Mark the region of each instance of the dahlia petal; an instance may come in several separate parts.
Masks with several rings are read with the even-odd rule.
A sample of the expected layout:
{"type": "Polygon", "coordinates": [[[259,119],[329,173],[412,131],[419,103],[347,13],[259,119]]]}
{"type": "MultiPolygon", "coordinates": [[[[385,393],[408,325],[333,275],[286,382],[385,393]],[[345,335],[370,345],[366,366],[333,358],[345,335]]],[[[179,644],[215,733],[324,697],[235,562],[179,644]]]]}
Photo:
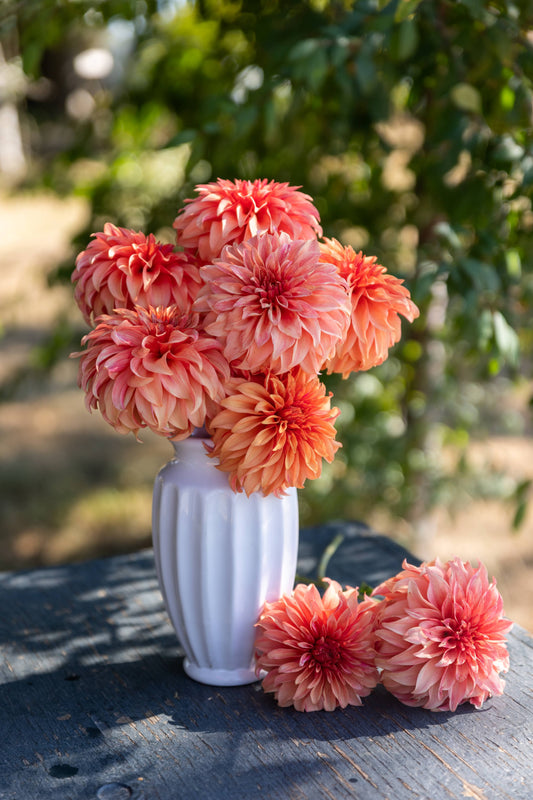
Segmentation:
{"type": "Polygon", "coordinates": [[[426,694],[433,683],[435,683],[438,672],[432,662],[425,662],[418,672],[416,682],[414,688],[414,694],[426,694]]]}

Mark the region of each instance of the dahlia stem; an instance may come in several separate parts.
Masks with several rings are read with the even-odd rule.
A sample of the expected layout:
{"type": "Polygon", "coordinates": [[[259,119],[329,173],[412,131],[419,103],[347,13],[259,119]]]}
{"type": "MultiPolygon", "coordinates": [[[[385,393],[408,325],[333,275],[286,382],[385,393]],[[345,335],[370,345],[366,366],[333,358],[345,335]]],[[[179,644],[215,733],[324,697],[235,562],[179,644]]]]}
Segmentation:
{"type": "Polygon", "coordinates": [[[323,581],[331,558],[335,553],[343,541],[345,536],[341,533],[338,533],[325,549],[323,553],[317,569],[317,577],[319,581],[323,581]]]}

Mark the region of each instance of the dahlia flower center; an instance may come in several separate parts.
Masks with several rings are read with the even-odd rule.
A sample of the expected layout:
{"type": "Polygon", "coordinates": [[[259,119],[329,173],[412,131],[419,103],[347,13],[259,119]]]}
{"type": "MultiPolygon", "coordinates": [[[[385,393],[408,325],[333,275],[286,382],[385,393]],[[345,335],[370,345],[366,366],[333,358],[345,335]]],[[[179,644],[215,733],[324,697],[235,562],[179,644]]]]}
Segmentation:
{"type": "Polygon", "coordinates": [[[175,305],[163,308],[151,308],[142,312],[146,321],[146,326],[148,330],[156,336],[161,337],[161,336],[168,337],[173,328],[178,328],[181,330],[189,325],[188,318],[175,305]]]}
{"type": "Polygon", "coordinates": [[[256,202],[258,198],[253,196],[252,194],[244,195],[237,194],[237,195],[234,201],[239,205],[242,210],[243,214],[246,218],[250,217],[258,211],[258,206],[256,202]]]}
{"type": "Polygon", "coordinates": [[[308,424],[308,416],[300,405],[296,405],[294,406],[286,406],[277,410],[276,415],[276,421],[280,430],[284,433],[287,430],[295,429],[300,432],[305,429],[306,423],[308,424]]]}
{"type": "Polygon", "coordinates": [[[333,667],[341,660],[342,648],[338,641],[326,636],[323,636],[316,640],[310,653],[311,658],[317,666],[326,667],[333,667]]]}
{"type": "Polygon", "coordinates": [[[168,340],[168,336],[157,336],[147,337],[144,343],[148,351],[157,359],[161,359],[172,353],[172,346],[168,340]]]}
{"type": "Polygon", "coordinates": [[[152,254],[145,252],[145,253],[138,251],[131,256],[129,264],[129,268],[132,275],[141,275],[146,272],[150,272],[154,269],[154,265],[153,261],[154,257],[152,254]]]}
{"type": "Polygon", "coordinates": [[[257,297],[262,308],[269,308],[276,303],[277,299],[285,293],[286,289],[284,282],[275,276],[263,276],[257,283],[255,290],[257,297]]]}
{"type": "Polygon", "coordinates": [[[452,648],[464,654],[474,654],[478,637],[475,627],[473,628],[468,619],[452,619],[445,621],[445,626],[449,632],[444,638],[442,643],[444,647],[452,648]]]}
{"type": "Polygon", "coordinates": [[[191,333],[188,329],[189,319],[177,311],[172,307],[162,309],[141,309],[140,313],[144,318],[144,322],[146,333],[142,340],[142,347],[156,359],[164,359],[179,352],[184,342],[191,333]],[[177,330],[181,335],[176,337],[177,330]]]}
{"type": "Polygon", "coordinates": [[[158,252],[155,246],[150,246],[143,251],[139,250],[138,255],[141,262],[145,264],[146,267],[151,268],[153,267],[153,263],[158,254],[158,252]]]}

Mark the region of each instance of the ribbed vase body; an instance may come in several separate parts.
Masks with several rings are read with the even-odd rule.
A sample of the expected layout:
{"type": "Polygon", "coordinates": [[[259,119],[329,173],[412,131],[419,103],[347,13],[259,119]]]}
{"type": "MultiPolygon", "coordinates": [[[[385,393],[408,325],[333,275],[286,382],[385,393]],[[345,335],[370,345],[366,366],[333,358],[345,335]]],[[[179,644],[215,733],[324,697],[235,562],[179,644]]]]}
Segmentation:
{"type": "Polygon", "coordinates": [[[213,685],[238,685],[256,680],[254,661],[255,624],[264,601],[275,600],[293,588],[298,546],[298,505],[296,489],[290,489],[287,495],[279,498],[272,495],[234,493],[229,485],[227,475],[216,469],[215,462],[207,456],[202,439],[192,437],[174,444],[175,456],[158,474],[154,487],[152,525],[155,560],[160,586],[167,610],[185,653],[184,668],[188,675],[198,681],[213,685]]]}

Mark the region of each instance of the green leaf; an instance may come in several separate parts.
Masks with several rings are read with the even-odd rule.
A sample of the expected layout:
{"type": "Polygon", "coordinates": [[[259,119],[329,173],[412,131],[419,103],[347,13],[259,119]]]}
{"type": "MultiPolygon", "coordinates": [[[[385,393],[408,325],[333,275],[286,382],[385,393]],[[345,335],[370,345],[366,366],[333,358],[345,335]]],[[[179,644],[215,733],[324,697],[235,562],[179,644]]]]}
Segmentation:
{"type": "Polygon", "coordinates": [[[363,581],[359,586],[358,597],[359,602],[364,601],[366,597],[371,596],[373,591],[373,587],[363,581]]]}
{"type": "Polygon", "coordinates": [[[458,0],[457,4],[463,5],[468,9],[474,18],[480,19],[485,19],[487,12],[486,5],[486,0],[458,0]]]}
{"type": "Polygon", "coordinates": [[[503,162],[516,162],[523,158],[525,152],[523,147],[522,147],[516,142],[512,136],[508,135],[503,135],[494,150],[493,155],[496,160],[503,162]]]}
{"type": "Polygon", "coordinates": [[[519,348],[519,339],[517,333],[510,325],[500,311],[493,311],[493,320],[495,341],[500,353],[509,364],[516,365],[518,362],[519,348]]]}
{"type": "Polygon", "coordinates": [[[481,350],[487,350],[490,342],[493,336],[494,330],[492,314],[489,309],[483,309],[477,319],[478,345],[481,350]]]}
{"type": "Polygon", "coordinates": [[[466,258],[462,260],[460,265],[463,270],[470,278],[475,289],[479,292],[484,292],[497,293],[501,287],[501,282],[497,271],[494,266],[473,258],[466,258]]]}
{"type": "Polygon", "coordinates": [[[500,92],[500,105],[505,111],[509,111],[513,109],[515,101],[515,93],[510,86],[504,86],[500,92]]]}
{"type": "Polygon", "coordinates": [[[480,92],[473,86],[467,83],[458,83],[451,90],[450,95],[453,103],[461,110],[474,113],[482,113],[482,105],[480,92]]]}
{"type": "Polygon", "coordinates": [[[528,506],[528,502],[524,500],[518,503],[515,513],[513,517],[512,524],[513,531],[517,531],[522,525],[525,519],[528,506]]]}
{"type": "Polygon", "coordinates": [[[407,19],[416,12],[417,8],[421,4],[422,0],[400,0],[397,8],[395,14],[395,22],[401,22],[407,19]]]}
{"type": "Polygon", "coordinates": [[[289,52],[288,57],[290,61],[298,61],[305,60],[313,56],[321,44],[315,39],[303,39],[296,44],[289,52]]]}
{"type": "Polygon", "coordinates": [[[404,61],[410,58],[416,50],[419,40],[417,25],[414,19],[407,19],[399,26],[398,34],[397,57],[399,61],[404,61]]]}
{"type": "MultiPolygon", "coordinates": [[[[430,261],[425,261],[420,264],[418,268],[418,272],[415,283],[413,287],[413,295],[418,303],[429,298],[432,293],[435,281],[439,273],[439,266],[436,262],[430,261]]],[[[446,274],[448,269],[446,265],[446,271],[441,274],[446,274]]]]}
{"type": "Polygon", "coordinates": [[[522,186],[523,188],[531,186],[533,183],[533,156],[527,155],[522,159],[520,167],[522,171],[523,175],[522,180],[522,186]]]}
{"type": "Polygon", "coordinates": [[[173,147],[188,143],[194,141],[198,134],[198,132],[193,129],[184,129],[177,134],[173,137],[166,143],[165,148],[173,147]]]}
{"type": "Polygon", "coordinates": [[[533,486],[533,482],[531,479],[527,479],[520,482],[513,493],[513,498],[517,504],[512,523],[513,530],[516,531],[520,528],[524,521],[528,509],[529,499],[529,494],[533,486]]]}
{"type": "Polygon", "coordinates": [[[289,59],[295,63],[293,75],[308,84],[313,91],[318,92],[324,82],[329,66],[328,60],[323,39],[305,39],[294,46],[289,53],[289,59]]]}
{"type": "Polygon", "coordinates": [[[507,272],[510,277],[519,280],[522,276],[522,264],[520,254],[517,250],[511,249],[505,252],[505,256],[507,272]]]}
{"type": "Polygon", "coordinates": [[[357,80],[362,91],[365,95],[369,94],[375,85],[377,77],[376,69],[371,52],[366,48],[362,48],[357,60],[357,80]]]}
{"type": "Polygon", "coordinates": [[[462,250],[462,245],[458,235],[450,223],[444,221],[437,223],[434,227],[434,231],[438,237],[444,241],[449,246],[452,251],[458,251],[462,250]]]}
{"type": "Polygon", "coordinates": [[[490,376],[494,377],[498,375],[501,369],[501,364],[499,359],[493,356],[488,363],[488,372],[490,376]]]}

